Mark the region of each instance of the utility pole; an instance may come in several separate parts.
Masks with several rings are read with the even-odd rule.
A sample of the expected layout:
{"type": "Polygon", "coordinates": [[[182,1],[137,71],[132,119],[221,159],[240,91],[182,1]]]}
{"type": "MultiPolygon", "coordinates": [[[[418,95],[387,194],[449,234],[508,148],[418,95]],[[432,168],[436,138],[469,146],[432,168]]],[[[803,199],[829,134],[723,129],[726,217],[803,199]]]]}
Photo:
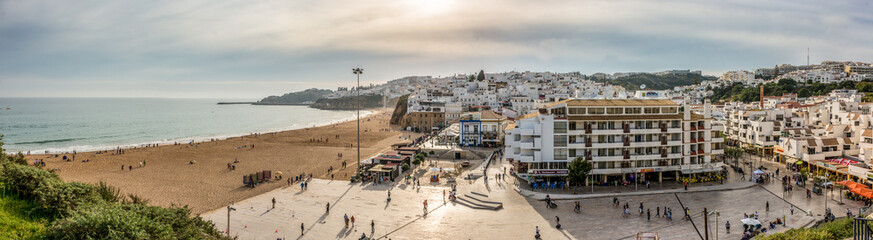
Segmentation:
{"type": "Polygon", "coordinates": [[[357,103],[357,162],[357,168],[355,172],[356,177],[360,168],[360,131],[360,111],[361,107],[360,90],[360,76],[363,72],[363,69],[359,68],[353,68],[353,72],[357,77],[357,85],[356,89],[357,97],[356,101],[357,103]]]}
{"type": "Polygon", "coordinates": [[[703,239],[708,240],[709,240],[709,235],[708,218],[708,212],[706,208],[705,207],[703,211],[704,215],[704,227],[705,231],[704,232],[705,238],[703,239]]]}

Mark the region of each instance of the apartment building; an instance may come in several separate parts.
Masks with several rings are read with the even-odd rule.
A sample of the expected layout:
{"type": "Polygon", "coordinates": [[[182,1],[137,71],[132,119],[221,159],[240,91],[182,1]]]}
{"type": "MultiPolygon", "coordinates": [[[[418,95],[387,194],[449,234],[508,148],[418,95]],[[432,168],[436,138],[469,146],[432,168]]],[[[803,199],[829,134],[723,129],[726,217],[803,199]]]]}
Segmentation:
{"type": "Polygon", "coordinates": [[[459,141],[462,146],[473,146],[496,147],[502,144],[504,139],[504,134],[503,130],[508,123],[506,117],[489,110],[485,110],[485,111],[466,113],[461,116],[459,123],[460,127],[459,134],[459,141]]]}
{"type": "Polygon", "coordinates": [[[718,156],[723,154],[722,125],[713,125],[709,101],[705,102],[703,114],[694,114],[689,110],[680,112],[680,106],[671,100],[661,99],[571,99],[550,104],[534,113],[523,115],[516,119],[515,127],[506,129],[505,146],[505,158],[513,160],[519,176],[530,180],[546,178],[561,179],[568,174],[567,163],[578,156],[588,159],[593,163],[592,174],[594,181],[606,181],[625,180],[632,174],[654,182],[690,174],[721,171],[723,166],[718,156]]]}

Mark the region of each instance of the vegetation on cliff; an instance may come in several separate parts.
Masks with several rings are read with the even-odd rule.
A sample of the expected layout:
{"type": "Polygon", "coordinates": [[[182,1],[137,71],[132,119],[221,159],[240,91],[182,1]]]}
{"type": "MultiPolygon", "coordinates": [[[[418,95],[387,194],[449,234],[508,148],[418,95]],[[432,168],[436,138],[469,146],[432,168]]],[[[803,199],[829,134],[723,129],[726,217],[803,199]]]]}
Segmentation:
{"type": "Polygon", "coordinates": [[[364,95],[360,96],[352,96],[329,99],[325,98],[319,99],[309,107],[325,110],[357,110],[360,104],[360,109],[377,108],[382,108],[384,103],[382,95],[364,95]]]}
{"type": "Polygon", "coordinates": [[[630,91],[638,90],[641,85],[645,84],[646,89],[661,90],[669,90],[679,86],[684,86],[696,84],[706,81],[716,80],[717,78],[710,76],[704,76],[695,73],[679,74],[672,74],[658,75],[646,73],[638,74],[616,78],[617,79],[593,79],[594,81],[608,83],[612,85],[619,85],[630,91]]]}
{"type": "Polygon", "coordinates": [[[315,102],[333,92],[332,90],[311,88],[303,91],[288,93],[281,96],[270,96],[260,100],[255,104],[302,104],[315,102]]]}

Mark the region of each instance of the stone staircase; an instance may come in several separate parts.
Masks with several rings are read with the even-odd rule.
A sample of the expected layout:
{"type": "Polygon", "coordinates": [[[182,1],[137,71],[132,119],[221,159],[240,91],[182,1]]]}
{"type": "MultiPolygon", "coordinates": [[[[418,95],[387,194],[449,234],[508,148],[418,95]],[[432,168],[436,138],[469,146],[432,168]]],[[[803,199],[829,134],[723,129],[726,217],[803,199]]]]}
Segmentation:
{"type": "Polygon", "coordinates": [[[479,193],[475,192],[471,192],[461,195],[463,196],[457,196],[456,201],[459,204],[473,209],[492,210],[500,210],[503,206],[502,202],[491,201],[486,194],[479,193]]]}

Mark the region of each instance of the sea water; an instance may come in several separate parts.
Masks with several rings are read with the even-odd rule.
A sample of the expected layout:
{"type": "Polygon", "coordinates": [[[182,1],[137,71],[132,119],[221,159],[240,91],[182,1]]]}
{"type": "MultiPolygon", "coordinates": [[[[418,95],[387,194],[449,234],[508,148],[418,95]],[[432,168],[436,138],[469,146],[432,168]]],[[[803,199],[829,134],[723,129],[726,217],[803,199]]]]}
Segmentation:
{"type": "MultiPolygon", "coordinates": [[[[355,119],[357,111],[331,111],[315,109],[305,106],[263,106],[242,104],[234,105],[219,105],[215,103],[229,99],[172,99],[150,98],[0,98],[0,129],[7,152],[57,153],[62,152],[104,150],[153,143],[167,144],[205,141],[214,138],[220,139],[260,132],[269,132],[317,126],[355,119]]],[[[362,117],[371,113],[361,110],[362,117]]]]}

